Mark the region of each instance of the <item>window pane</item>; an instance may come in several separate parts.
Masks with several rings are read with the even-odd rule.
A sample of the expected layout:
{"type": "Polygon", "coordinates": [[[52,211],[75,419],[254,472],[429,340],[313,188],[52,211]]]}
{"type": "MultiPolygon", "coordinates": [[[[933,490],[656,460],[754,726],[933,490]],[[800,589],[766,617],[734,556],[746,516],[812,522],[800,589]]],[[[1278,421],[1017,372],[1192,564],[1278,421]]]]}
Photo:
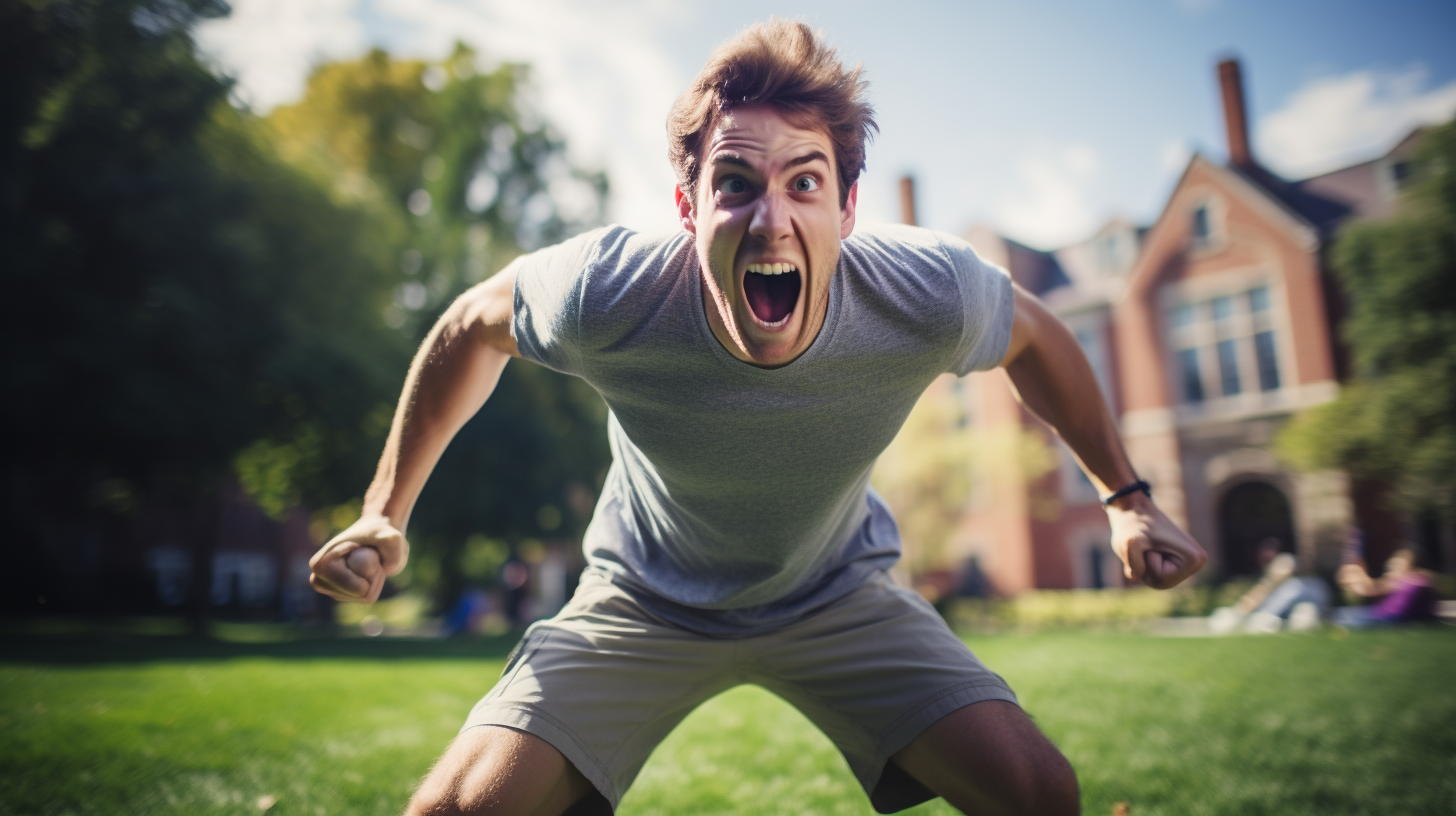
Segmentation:
{"type": "Polygon", "coordinates": [[[1209,244],[1210,230],[1209,215],[1207,207],[1201,206],[1194,210],[1193,217],[1192,231],[1194,243],[1201,246],[1209,244]]]}
{"type": "Polygon", "coordinates": [[[1254,337],[1254,341],[1259,374],[1260,387],[1262,391],[1268,391],[1277,390],[1280,386],[1278,366],[1273,331],[1258,332],[1254,337]]]}
{"type": "Polygon", "coordinates": [[[1219,297],[1212,301],[1212,310],[1213,316],[1216,321],[1228,320],[1232,316],[1233,310],[1233,302],[1231,297],[1219,297]]]}
{"type": "Polygon", "coordinates": [[[1228,397],[1240,393],[1240,388],[1235,341],[1231,340],[1222,340],[1217,345],[1217,350],[1223,394],[1228,397]]]}
{"type": "Polygon", "coordinates": [[[1259,313],[1267,310],[1269,305],[1268,294],[1268,289],[1264,287],[1260,287],[1250,291],[1248,294],[1251,313],[1259,313]]]}
{"type": "Polygon", "coordinates": [[[1203,401],[1204,394],[1201,376],[1199,368],[1197,349],[1183,349],[1178,354],[1179,362],[1183,384],[1184,398],[1186,402],[1194,403],[1203,401]]]}
{"type": "Polygon", "coordinates": [[[1175,308],[1173,315],[1173,325],[1180,328],[1190,325],[1194,320],[1194,307],[1190,304],[1182,304],[1175,308]]]}

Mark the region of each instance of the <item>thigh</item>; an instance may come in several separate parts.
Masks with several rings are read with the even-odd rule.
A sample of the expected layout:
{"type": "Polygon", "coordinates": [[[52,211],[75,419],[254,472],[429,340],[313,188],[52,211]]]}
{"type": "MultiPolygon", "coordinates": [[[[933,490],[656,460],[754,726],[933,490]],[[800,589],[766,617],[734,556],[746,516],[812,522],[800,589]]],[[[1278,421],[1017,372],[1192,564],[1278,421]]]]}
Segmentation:
{"type": "Polygon", "coordinates": [[[473,709],[461,733],[483,726],[505,726],[536,736],[556,749],[615,806],[659,741],[697,705],[733,682],[731,667],[732,642],[708,640],[648,617],[626,595],[605,581],[588,581],[558,617],[532,626],[497,684],[473,709]]]}
{"type": "MultiPolygon", "coordinates": [[[[894,586],[886,576],[876,576],[859,590],[804,621],[753,642],[756,673],[753,679],[793,703],[834,741],[877,806],[891,791],[877,791],[887,760],[939,719],[968,704],[994,699],[1014,705],[1016,698],[1006,683],[979,660],[961,640],[952,633],[932,607],[913,592],[894,586]]],[[[891,799],[914,798],[913,790],[891,799]]]]}
{"type": "Polygon", "coordinates": [[[892,757],[892,761],[924,786],[965,813],[1037,816],[1041,814],[1063,816],[1079,812],[1079,794],[1075,775],[1069,763],[1017,705],[995,700],[965,706],[939,719],[892,757]]]}
{"type": "Polygon", "coordinates": [[[408,816],[460,814],[520,814],[524,816],[557,816],[595,792],[592,785],[560,752],[540,738],[508,728],[487,726],[465,730],[455,739],[422,783],[413,798],[407,811],[408,816]]]}

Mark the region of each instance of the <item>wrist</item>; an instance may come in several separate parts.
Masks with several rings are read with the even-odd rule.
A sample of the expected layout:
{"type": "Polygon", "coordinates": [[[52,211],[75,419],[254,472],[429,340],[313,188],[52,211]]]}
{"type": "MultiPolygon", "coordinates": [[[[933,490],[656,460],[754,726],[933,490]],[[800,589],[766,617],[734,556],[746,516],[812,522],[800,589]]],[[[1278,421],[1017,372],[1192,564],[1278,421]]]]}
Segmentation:
{"type": "Polygon", "coordinates": [[[383,523],[402,531],[408,522],[412,509],[412,503],[407,505],[396,497],[390,496],[376,500],[367,493],[360,512],[358,521],[363,522],[383,523]]]}
{"type": "Polygon", "coordinates": [[[1138,479],[1126,483],[1102,498],[1103,508],[1114,508],[1126,510],[1141,509],[1151,505],[1151,487],[1146,481],[1138,479]]]}

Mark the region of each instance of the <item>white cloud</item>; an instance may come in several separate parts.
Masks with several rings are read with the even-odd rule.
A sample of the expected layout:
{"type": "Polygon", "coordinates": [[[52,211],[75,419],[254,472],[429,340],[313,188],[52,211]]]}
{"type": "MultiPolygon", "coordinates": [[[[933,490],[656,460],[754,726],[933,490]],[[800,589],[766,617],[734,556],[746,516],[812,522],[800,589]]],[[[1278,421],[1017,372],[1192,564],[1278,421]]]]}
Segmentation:
{"type": "Polygon", "coordinates": [[[1165,175],[1170,175],[1182,172],[1191,158],[1192,153],[1186,141],[1182,139],[1170,139],[1161,146],[1158,153],[1158,163],[1160,172],[1165,175]]]}
{"type": "Polygon", "coordinates": [[[663,49],[658,28],[686,12],[667,0],[631,0],[603,5],[585,0],[373,0],[365,17],[358,0],[234,0],[234,15],[205,25],[198,35],[203,52],[238,77],[242,97],[262,110],[299,97],[309,68],[320,60],[353,57],[375,43],[398,55],[437,59],[447,55],[457,39],[476,47],[488,65],[506,60],[531,65],[531,104],[564,135],[575,163],[607,172],[611,185],[608,219],[641,229],[673,229],[672,189],[675,180],[666,159],[665,117],[669,107],[688,79],[663,49]]]}
{"type": "Polygon", "coordinates": [[[1375,157],[1416,125],[1446,121],[1456,112],[1456,81],[1426,91],[1427,72],[1419,66],[1403,73],[1387,74],[1368,70],[1314,80],[1294,92],[1280,109],[1263,118],[1256,127],[1257,156],[1275,171],[1297,179],[1375,157]]]}
{"type": "Polygon", "coordinates": [[[359,0],[238,0],[229,17],[202,23],[195,34],[202,55],[224,72],[238,78],[235,93],[239,99],[262,112],[300,97],[309,71],[319,62],[355,56],[367,48],[368,40],[364,27],[355,17],[359,0]]]}
{"type": "Polygon", "coordinates": [[[1092,201],[1093,194],[1101,180],[1102,161],[1099,153],[1089,144],[1072,144],[1025,154],[1016,163],[1016,170],[1021,182],[1016,191],[1005,198],[993,217],[998,229],[1014,239],[1039,247],[1055,247],[1085,238],[1096,228],[1098,212],[1092,201]]]}

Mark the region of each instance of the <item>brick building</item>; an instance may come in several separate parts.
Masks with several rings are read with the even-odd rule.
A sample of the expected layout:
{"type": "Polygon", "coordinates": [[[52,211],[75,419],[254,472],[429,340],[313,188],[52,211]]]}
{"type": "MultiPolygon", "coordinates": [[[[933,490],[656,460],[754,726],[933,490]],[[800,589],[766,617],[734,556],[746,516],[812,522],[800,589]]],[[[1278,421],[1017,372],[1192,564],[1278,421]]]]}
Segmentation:
{"type": "MultiPolygon", "coordinates": [[[[965,235],[983,256],[1007,268],[1018,283],[1040,296],[1072,329],[1093,364],[1102,394],[1119,420],[1134,466],[1153,486],[1159,505],[1203,543],[1211,558],[1205,575],[1213,579],[1256,572],[1255,550],[1271,536],[1296,556],[1303,571],[1331,573],[1356,527],[1362,533],[1372,565],[1408,540],[1422,546],[1427,564],[1448,570],[1456,559],[1450,529],[1416,529],[1380,509],[1377,486],[1353,484],[1341,472],[1300,473],[1281,463],[1270,450],[1276,432],[1294,413],[1334,398],[1345,371],[1337,330],[1343,307],[1325,253],[1343,223],[1392,213],[1419,130],[1376,159],[1293,183],[1260,167],[1249,146],[1239,65],[1228,60],[1218,66],[1230,149],[1227,165],[1194,154],[1155,223],[1146,229],[1116,218],[1084,242],[1050,252],[1035,250],[978,227],[965,235]]],[[[982,478],[947,548],[950,559],[964,568],[974,564],[1001,594],[1036,588],[1121,586],[1121,565],[1108,547],[1108,527],[1096,494],[1067,451],[1017,403],[1002,372],[937,381],[926,399],[954,400],[966,421],[986,431],[1036,433],[1058,452],[1050,473],[1020,461],[999,462],[995,478],[982,478]]]]}

